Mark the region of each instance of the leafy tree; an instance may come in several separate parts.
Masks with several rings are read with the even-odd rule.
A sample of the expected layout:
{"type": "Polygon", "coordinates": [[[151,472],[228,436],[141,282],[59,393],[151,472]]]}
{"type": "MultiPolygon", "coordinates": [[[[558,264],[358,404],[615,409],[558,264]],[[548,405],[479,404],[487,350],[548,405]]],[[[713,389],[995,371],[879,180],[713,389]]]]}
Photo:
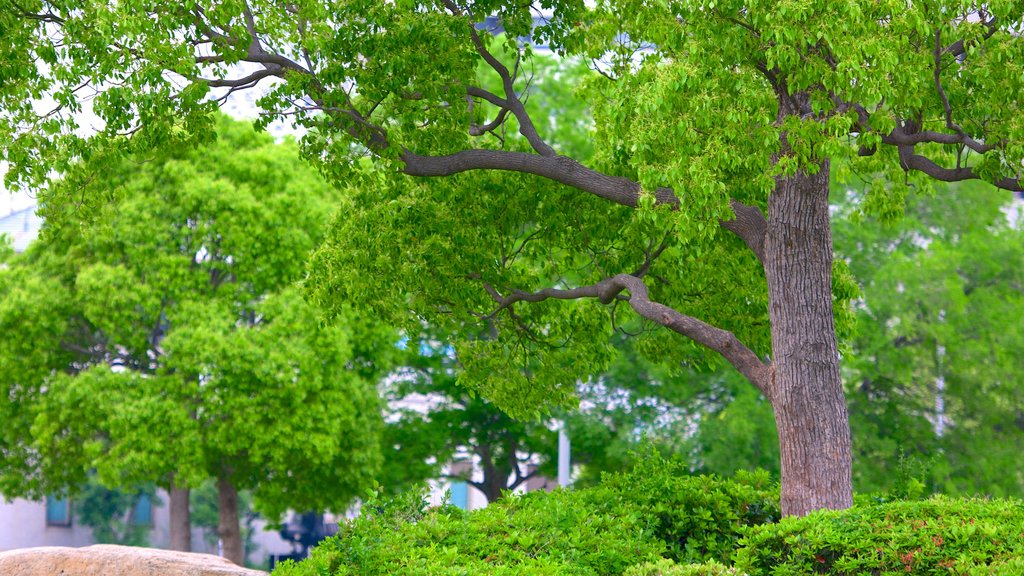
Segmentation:
{"type": "Polygon", "coordinates": [[[471,469],[452,469],[443,474],[449,478],[463,480],[478,490],[491,502],[499,500],[505,491],[513,490],[538,474],[551,472],[549,464],[557,451],[557,434],[541,421],[523,421],[514,419],[478,395],[472,393],[456,380],[454,358],[449,348],[436,341],[423,340],[419,346],[408,345],[411,355],[408,365],[388,379],[384,388],[384,397],[392,408],[384,434],[386,455],[382,484],[388,491],[396,492],[442,474],[444,466],[454,461],[472,462],[482,473],[480,481],[472,480],[471,469]]]}
{"type": "Polygon", "coordinates": [[[583,464],[583,474],[576,482],[588,485],[596,483],[604,472],[629,470],[650,445],[664,455],[671,455],[687,463],[692,473],[733,475],[740,470],[765,469],[778,478],[778,443],[770,408],[764,398],[743,381],[743,377],[727,367],[711,372],[692,370],[668,370],[663,365],[644,360],[626,341],[618,344],[621,354],[604,374],[580,387],[581,409],[564,414],[572,443],[574,464],[583,464]]]}
{"type": "Polygon", "coordinates": [[[97,482],[95,477],[90,477],[86,485],[80,490],[77,498],[73,501],[74,513],[79,523],[92,529],[92,537],[98,543],[105,543],[138,546],[148,546],[151,526],[135,521],[136,511],[142,497],[148,498],[152,506],[157,504],[155,492],[151,486],[133,490],[123,490],[110,489],[97,482]]]}
{"type": "MultiPolygon", "coordinates": [[[[251,490],[256,508],[272,520],[289,508],[343,510],[371,480],[379,463],[380,406],[375,388],[372,328],[352,330],[343,323],[324,326],[293,284],[303,276],[304,258],[320,240],[332,193],[329,187],[299,161],[291,144],[277,145],[245,124],[221,120],[216,145],[196,149],[180,148],[143,160],[136,158],[96,166],[85,162],[39,198],[46,221],[40,241],[26,257],[3,272],[2,313],[27,330],[4,332],[5,385],[16,402],[10,410],[27,410],[33,442],[21,448],[26,464],[4,460],[5,495],[75,489],[93,468],[107,487],[129,487],[152,482],[171,491],[173,546],[188,549],[188,489],[212,478],[218,487],[219,532],[227,558],[243,562],[238,516],[238,490],[251,490]],[[20,483],[14,476],[26,470],[29,477],[20,483]],[[81,177],[99,171],[98,180],[81,177]]],[[[18,416],[16,432],[25,433],[28,418],[18,416]]]]}
{"type": "MultiPolygon", "coordinates": [[[[1007,216],[1016,207],[1008,205],[1009,193],[995,200],[991,192],[978,186],[939,187],[933,198],[910,201],[906,217],[894,225],[862,220],[837,228],[837,249],[856,257],[850,261],[864,281],[863,303],[858,308],[859,335],[853,342],[853,360],[849,363],[851,412],[857,458],[864,463],[856,469],[860,489],[886,489],[896,475],[899,453],[924,463],[930,488],[954,494],[1022,495],[1024,480],[1015,471],[1024,440],[1020,357],[1024,352],[1024,337],[1016,324],[1005,320],[1024,316],[1024,278],[1024,230],[1007,216]]],[[[862,200],[855,189],[844,208],[854,212],[862,200]]]]}
{"type": "MultiPolygon", "coordinates": [[[[218,488],[215,481],[207,480],[194,489],[190,491],[190,501],[192,525],[201,529],[208,546],[215,549],[219,539],[219,529],[220,521],[218,488]]],[[[247,559],[258,549],[254,539],[256,532],[254,524],[259,517],[253,508],[252,494],[247,491],[240,491],[238,495],[239,499],[238,509],[239,521],[243,551],[243,557],[247,559]]]]}
{"type": "Polygon", "coordinates": [[[309,130],[303,152],[332,179],[354,187],[315,262],[309,292],[319,304],[336,313],[353,304],[412,330],[425,321],[452,333],[466,380],[502,407],[522,415],[572,401],[577,377],[600,373],[614,354],[608,337],[614,329],[644,330],[644,354],[667,363],[728,361],[771,401],[779,433],[783,511],[788,514],[851,506],[851,449],[836,330],[847,328],[853,287],[845,267],[833,262],[828,193],[832,165],[874,176],[868,208],[881,212],[897,211],[907,190],[937,180],[978,179],[1019,191],[1024,123],[1015,98],[1023,89],[1020,3],[670,1],[504,3],[491,0],[186,3],[35,0],[17,5],[2,16],[0,126],[9,182],[33,186],[69,169],[77,157],[99,157],[209,133],[210,89],[242,89],[276,77],[259,102],[268,119],[287,114],[309,130]],[[579,87],[595,119],[595,156],[585,165],[545,137],[550,124],[579,124],[580,116],[537,117],[529,105],[532,47],[515,39],[530,35],[561,54],[591,61],[597,72],[579,87]],[[75,133],[73,117],[61,113],[81,108],[80,91],[99,90],[92,102],[104,125],[91,140],[75,133]],[[41,117],[31,100],[49,93],[59,110],[41,117]],[[381,169],[366,176],[348,169],[367,156],[381,169]],[[476,27],[496,15],[507,36],[476,27]],[[499,77],[496,84],[477,74],[481,63],[499,77]],[[550,15],[534,28],[536,9],[550,15]]]}

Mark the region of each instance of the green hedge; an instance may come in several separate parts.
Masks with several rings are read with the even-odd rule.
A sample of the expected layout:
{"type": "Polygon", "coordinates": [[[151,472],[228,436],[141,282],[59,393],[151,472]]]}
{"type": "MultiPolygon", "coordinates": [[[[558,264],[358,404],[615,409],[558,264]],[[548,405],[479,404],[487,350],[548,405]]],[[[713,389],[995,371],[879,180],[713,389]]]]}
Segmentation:
{"type": "Polygon", "coordinates": [[[426,509],[421,493],[406,494],[395,500],[367,502],[359,518],[342,527],[341,533],[318,546],[308,561],[280,566],[273,576],[480,575],[769,576],[852,575],[1024,575],[1024,506],[1020,501],[934,498],[928,500],[875,503],[861,497],[850,511],[820,511],[805,517],[778,520],[777,489],[764,475],[745,475],[733,480],[688,476],[684,465],[654,456],[643,459],[632,473],[606,476],[599,486],[581,490],[511,496],[484,509],[467,513],[450,506],[426,509]]]}
{"type": "Polygon", "coordinates": [[[740,481],[688,476],[683,465],[650,455],[630,474],[610,475],[596,488],[512,496],[470,514],[449,506],[425,510],[421,494],[410,494],[391,501],[366,503],[359,518],[342,528],[341,532],[314,549],[311,558],[299,564],[285,564],[275,571],[274,576],[417,575],[619,575],[633,565],[659,561],[664,556],[682,561],[727,560],[739,543],[741,528],[778,519],[777,488],[769,483],[766,475],[745,477],[740,481]]]}
{"type": "Polygon", "coordinates": [[[668,559],[663,559],[657,562],[634,566],[626,571],[623,576],[744,576],[741,571],[712,560],[705,563],[679,565],[668,559]]]}
{"type": "Polygon", "coordinates": [[[802,576],[813,574],[850,575],[877,574],[926,575],[1022,575],[1024,571],[1024,506],[1017,500],[956,499],[944,497],[935,497],[922,501],[907,501],[858,506],[846,511],[820,511],[801,518],[787,518],[776,524],[751,528],[735,556],[735,566],[749,575],[802,576]]]}

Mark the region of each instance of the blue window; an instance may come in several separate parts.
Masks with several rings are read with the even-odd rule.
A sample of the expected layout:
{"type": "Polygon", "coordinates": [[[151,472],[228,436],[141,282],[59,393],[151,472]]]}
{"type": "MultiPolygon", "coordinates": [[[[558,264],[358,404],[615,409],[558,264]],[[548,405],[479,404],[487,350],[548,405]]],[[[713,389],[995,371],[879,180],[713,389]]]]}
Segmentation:
{"type": "Polygon", "coordinates": [[[464,510],[468,510],[468,484],[464,481],[452,481],[450,488],[450,503],[455,506],[464,510]]]}
{"type": "Polygon", "coordinates": [[[140,494],[135,504],[132,514],[131,522],[133,525],[152,526],[153,522],[152,515],[152,501],[149,495],[145,494],[140,494]]]}
{"type": "Polygon", "coordinates": [[[71,518],[70,503],[68,499],[51,495],[46,498],[46,523],[50,526],[71,526],[71,518]]]}

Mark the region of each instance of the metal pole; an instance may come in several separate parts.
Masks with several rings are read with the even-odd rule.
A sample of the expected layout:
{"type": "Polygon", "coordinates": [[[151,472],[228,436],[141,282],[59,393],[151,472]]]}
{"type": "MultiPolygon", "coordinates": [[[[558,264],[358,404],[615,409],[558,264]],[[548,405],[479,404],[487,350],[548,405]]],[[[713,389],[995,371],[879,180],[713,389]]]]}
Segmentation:
{"type": "Polygon", "coordinates": [[[569,437],[565,429],[564,421],[559,431],[558,456],[558,484],[562,487],[566,487],[570,485],[571,446],[569,437]]]}

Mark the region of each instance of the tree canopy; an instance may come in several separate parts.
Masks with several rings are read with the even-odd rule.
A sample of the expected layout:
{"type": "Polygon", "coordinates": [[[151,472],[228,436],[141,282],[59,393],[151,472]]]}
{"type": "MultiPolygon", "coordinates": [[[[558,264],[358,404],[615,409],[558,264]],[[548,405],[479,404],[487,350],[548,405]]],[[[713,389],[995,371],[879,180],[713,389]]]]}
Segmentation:
{"type": "Polygon", "coordinates": [[[1021,190],[1024,126],[1017,99],[1023,88],[1022,3],[882,2],[567,1],[515,4],[485,0],[400,1],[167,3],[36,0],[16,5],[2,17],[0,131],[11,182],[36,187],[76,162],[201,137],[211,130],[210,112],[225,92],[266,85],[259,102],[265,121],[286,115],[307,130],[302,151],[332,181],[352,186],[314,264],[308,294],[332,314],[351,304],[409,328],[426,321],[451,333],[467,383],[516,414],[535,414],[548,404],[571,404],[576,377],[604,370],[613,354],[608,338],[614,330],[642,335],[645,353],[667,363],[714,361],[708,349],[733,366],[772,403],[779,435],[783,509],[790,514],[851,505],[850,439],[835,332],[847,329],[852,285],[841,263],[833,263],[827,195],[833,163],[840,179],[856,172],[873,181],[867,205],[877,212],[897,211],[906,192],[933,180],[981,180],[1009,190],[1021,190]],[[559,76],[535,66],[533,43],[591,65],[577,92],[595,121],[590,159],[561,147],[553,126],[574,126],[588,119],[575,111],[538,116],[529,97],[534,79],[559,76]],[[77,134],[74,112],[95,92],[90,104],[102,121],[98,137],[77,134]],[[47,97],[56,109],[39,111],[47,97]]]}
{"type": "Polygon", "coordinates": [[[320,240],[333,192],[314,172],[300,162],[291,143],[278,144],[246,124],[221,119],[216,143],[196,149],[178,148],[148,158],[132,157],[99,166],[84,163],[39,198],[46,223],[39,242],[0,273],[3,324],[4,408],[13,417],[5,423],[2,476],[4,495],[39,495],[46,491],[75,491],[93,469],[106,486],[131,488],[149,481],[169,489],[193,487],[212,477],[227,494],[251,489],[257,509],[273,521],[287,509],[342,511],[371,481],[379,464],[380,407],[375,385],[383,369],[373,349],[389,332],[374,333],[373,323],[324,325],[294,284],[303,277],[305,258],[320,240]]]}

